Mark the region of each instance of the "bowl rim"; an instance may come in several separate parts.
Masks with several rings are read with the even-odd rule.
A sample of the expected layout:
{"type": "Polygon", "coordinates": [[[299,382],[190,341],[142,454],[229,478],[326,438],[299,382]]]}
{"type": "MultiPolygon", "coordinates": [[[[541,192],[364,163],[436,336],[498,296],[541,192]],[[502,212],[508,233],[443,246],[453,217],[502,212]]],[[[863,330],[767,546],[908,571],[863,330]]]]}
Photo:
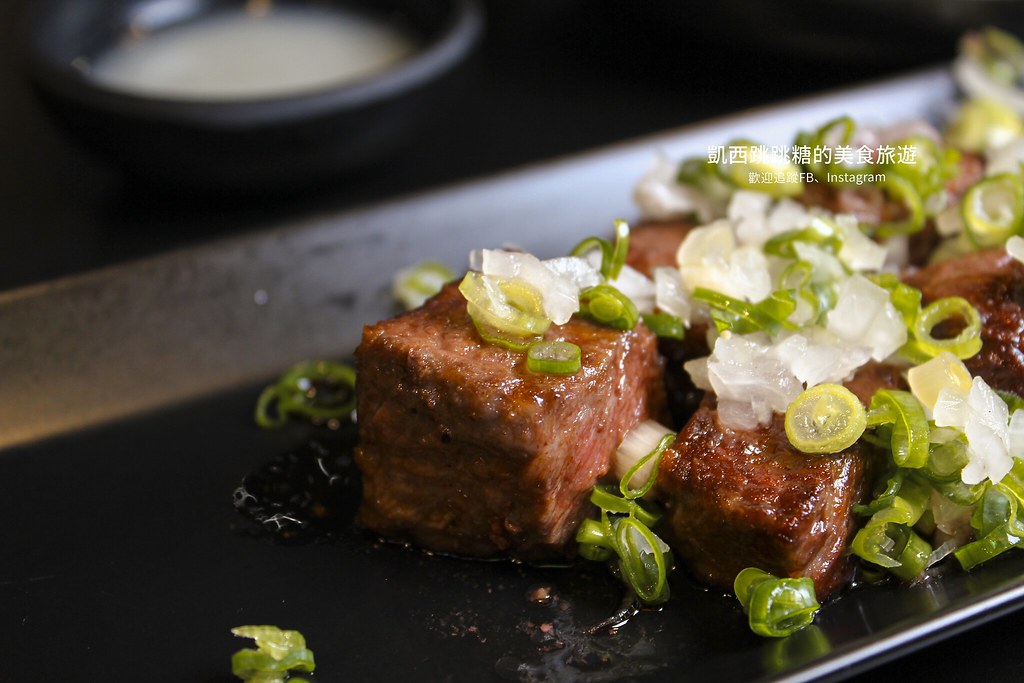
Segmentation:
{"type": "Polygon", "coordinates": [[[182,99],[134,94],[106,86],[92,79],[70,63],[58,65],[36,37],[39,32],[33,28],[44,26],[52,16],[44,10],[53,3],[45,3],[27,18],[29,25],[24,33],[29,78],[36,86],[53,95],[98,109],[138,119],[208,128],[240,128],[284,125],[372,105],[420,88],[453,69],[465,59],[478,42],[483,28],[483,11],[478,0],[441,0],[452,8],[447,22],[434,36],[407,57],[387,69],[363,79],[296,93],[277,96],[222,100],[182,99]]]}

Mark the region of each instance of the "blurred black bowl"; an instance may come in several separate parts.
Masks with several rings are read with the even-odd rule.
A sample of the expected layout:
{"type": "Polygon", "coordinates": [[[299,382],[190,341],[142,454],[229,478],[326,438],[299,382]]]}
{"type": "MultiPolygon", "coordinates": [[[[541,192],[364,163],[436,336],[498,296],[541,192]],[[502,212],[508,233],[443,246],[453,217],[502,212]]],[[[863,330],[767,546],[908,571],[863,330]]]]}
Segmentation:
{"type": "Polygon", "coordinates": [[[274,5],[336,7],[382,18],[412,36],[417,46],[411,56],[371,77],[297,95],[238,100],[180,99],[132,94],[101,85],[82,68],[125,37],[138,17],[147,17],[147,32],[165,29],[151,17],[165,17],[168,26],[203,18],[221,10],[243,6],[242,0],[177,0],[173,12],[161,11],[168,0],[44,0],[31,8],[25,33],[28,73],[42,102],[57,121],[88,148],[122,167],[133,178],[205,189],[286,187],[365,169],[388,158],[446,106],[461,83],[465,63],[481,32],[482,16],[477,0],[376,0],[362,4],[356,0],[284,0],[274,5]]]}

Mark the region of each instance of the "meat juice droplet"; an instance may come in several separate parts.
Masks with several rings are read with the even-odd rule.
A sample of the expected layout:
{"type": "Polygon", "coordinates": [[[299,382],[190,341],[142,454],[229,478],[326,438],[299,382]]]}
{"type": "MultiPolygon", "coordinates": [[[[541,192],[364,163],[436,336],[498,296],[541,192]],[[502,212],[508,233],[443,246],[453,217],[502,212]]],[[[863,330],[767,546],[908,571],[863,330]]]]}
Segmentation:
{"type": "Polygon", "coordinates": [[[276,456],[258,469],[244,476],[233,494],[233,504],[240,513],[256,523],[255,533],[268,535],[279,541],[300,542],[336,537],[350,530],[360,498],[359,478],[352,456],[353,440],[346,429],[340,432],[318,436],[299,447],[276,456]]]}

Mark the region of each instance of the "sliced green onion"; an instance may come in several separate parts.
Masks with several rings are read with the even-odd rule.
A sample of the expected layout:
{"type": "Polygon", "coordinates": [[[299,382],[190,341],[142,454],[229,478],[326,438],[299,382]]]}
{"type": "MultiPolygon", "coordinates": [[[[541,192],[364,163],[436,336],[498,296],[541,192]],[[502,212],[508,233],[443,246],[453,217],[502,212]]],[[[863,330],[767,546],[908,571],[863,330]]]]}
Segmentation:
{"type": "Polygon", "coordinates": [[[968,464],[967,444],[966,439],[961,433],[958,438],[939,444],[934,443],[930,444],[928,461],[922,469],[922,474],[928,477],[930,481],[937,483],[948,483],[960,481],[962,469],[968,464]]]}
{"type": "Polygon", "coordinates": [[[615,231],[615,241],[611,243],[604,239],[595,237],[586,238],[577,244],[570,252],[570,256],[582,257],[591,251],[596,249],[600,251],[602,256],[600,271],[604,279],[612,281],[618,278],[625,263],[629,248],[630,236],[630,226],[625,220],[619,219],[614,221],[615,231]]]}
{"type": "Polygon", "coordinates": [[[433,261],[427,261],[406,269],[400,270],[394,277],[392,289],[393,296],[403,305],[406,310],[411,310],[419,307],[428,299],[440,292],[443,286],[455,279],[455,275],[446,265],[433,261]]]}
{"type": "Polygon", "coordinates": [[[268,682],[278,680],[282,681],[289,671],[314,672],[315,664],[313,652],[306,647],[305,639],[299,631],[283,630],[273,626],[243,626],[232,629],[232,633],[239,636],[254,639],[258,649],[247,648],[237,651],[232,657],[232,673],[237,677],[250,683],[268,682]]]}
{"type": "Polygon", "coordinates": [[[843,241],[835,231],[828,228],[828,224],[823,220],[819,218],[814,220],[810,227],[782,232],[768,239],[763,246],[764,253],[790,259],[798,258],[794,244],[796,242],[803,242],[811,244],[828,253],[835,254],[842,248],[843,241]]]}
{"type": "Polygon", "coordinates": [[[921,309],[922,294],[920,290],[904,283],[893,273],[879,273],[867,276],[871,281],[889,292],[891,301],[894,307],[900,314],[908,328],[912,327],[921,309]]]}
{"type": "Polygon", "coordinates": [[[592,491],[590,501],[603,511],[614,514],[625,514],[633,516],[646,525],[652,527],[660,521],[662,515],[655,505],[635,498],[625,498],[621,497],[620,489],[616,487],[603,485],[596,485],[592,491]]]}
{"type": "Polygon", "coordinates": [[[671,339],[682,340],[685,336],[685,324],[681,317],[662,312],[641,314],[641,319],[645,326],[658,337],[671,339]]]}
{"type": "Polygon", "coordinates": [[[910,528],[920,520],[928,506],[932,489],[930,485],[905,469],[898,469],[878,496],[868,506],[855,506],[854,511],[859,514],[870,514],[871,518],[856,534],[850,546],[851,553],[871,563],[887,570],[903,580],[908,581],[919,575],[926,567],[931,547],[910,528]]]}
{"type": "Polygon", "coordinates": [[[968,301],[960,297],[948,297],[934,301],[924,308],[917,316],[912,330],[917,346],[929,356],[936,356],[947,350],[961,360],[969,358],[978,353],[982,348],[980,315],[968,301]],[[963,329],[954,337],[947,339],[940,339],[933,336],[932,331],[938,324],[957,319],[963,320],[963,329]]]}
{"type": "Polygon", "coordinates": [[[649,528],[634,517],[621,517],[613,524],[615,542],[620,568],[640,600],[646,604],[659,604],[666,601],[668,597],[667,577],[671,556],[665,544],[649,528]]]}
{"type": "Polygon", "coordinates": [[[772,334],[776,334],[783,329],[796,329],[795,325],[787,319],[796,309],[796,301],[792,294],[784,290],[778,290],[761,302],[754,304],[702,287],[696,287],[692,294],[694,300],[707,303],[711,309],[710,314],[719,331],[729,330],[741,334],[764,330],[772,334]]]}
{"type": "Polygon", "coordinates": [[[954,553],[963,568],[968,570],[1012,548],[1024,546],[1024,522],[1019,517],[1020,508],[1024,503],[1024,461],[1017,459],[1010,473],[998,484],[987,486],[979,500],[970,524],[976,531],[976,540],[957,549],[954,553]]]}
{"type": "Polygon", "coordinates": [[[467,301],[467,311],[480,335],[486,341],[502,345],[515,350],[524,350],[541,337],[551,324],[544,311],[543,296],[534,286],[522,279],[488,276],[472,271],[468,273],[458,287],[467,301]]]}
{"type": "Polygon", "coordinates": [[[923,405],[910,392],[894,390],[879,390],[873,395],[867,420],[870,425],[891,425],[891,448],[893,460],[897,466],[916,469],[923,467],[929,462],[929,428],[923,405]]]}
{"type": "Polygon", "coordinates": [[[647,494],[653,486],[656,480],[660,460],[664,452],[676,440],[676,434],[670,433],[662,437],[652,451],[634,463],[621,478],[619,488],[622,495],[626,500],[635,500],[641,498],[647,494]],[[640,488],[633,489],[629,486],[635,475],[646,467],[651,462],[650,475],[640,488]]]}
{"type": "Polygon", "coordinates": [[[626,296],[612,285],[600,284],[581,291],[580,297],[580,313],[600,324],[620,330],[632,330],[639,320],[639,313],[634,303],[626,296]]]}
{"type": "Polygon", "coordinates": [[[794,447],[803,452],[820,454],[840,452],[852,446],[864,432],[867,422],[865,409],[858,398],[849,390],[838,384],[820,384],[804,391],[790,404],[786,411],[784,425],[787,436],[794,447]]]}
{"type": "Polygon", "coordinates": [[[530,372],[563,375],[575,374],[581,367],[581,348],[575,344],[563,341],[539,341],[531,345],[527,351],[527,366],[530,372]]]}
{"type": "Polygon", "coordinates": [[[294,366],[286,372],[273,384],[265,388],[258,399],[254,415],[256,423],[263,428],[280,428],[291,416],[302,416],[315,420],[336,420],[350,417],[355,407],[355,397],[356,371],[350,366],[340,363],[320,360],[303,362],[294,366]]]}
{"type": "Polygon", "coordinates": [[[727,148],[745,148],[747,162],[726,162],[718,165],[716,169],[721,178],[735,187],[761,192],[776,198],[792,197],[799,196],[803,191],[803,185],[799,178],[799,167],[783,158],[774,158],[769,154],[769,159],[753,160],[757,150],[765,148],[750,140],[734,140],[729,143],[727,148]],[[772,176],[769,182],[761,181],[764,175],[772,176]],[[753,181],[752,176],[758,179],[753,181]]]}
{"type": "Polygon", "coordinates": [[[1024,124],[1017,112],[1004,104],[991,99],[980,100],[972,99],[962,105],[945,132],[947,142],[961,149],[979,152],[1004,146],[1024,132],[1024,124]]]}
{"type": "Polygon", "coordinates": [[[923,228],[925,220],[925,213],[924,200],[912,181],[896,173],[888,173],[879,185],[892,199],[900,201],[906,209],[908,215],[903,220],[880,223],[876,229],[878,235],[884,237],[917,233],[923,228]]]}
{"type": "Polygon", "coordinates": [[[812,623],[814,616],[820,607],[816,597],[813,581],[809,578],[778,578],[759,569],[751,567],[739,572],[734,581],[734,592],[748,618],[751,630],[756,634],[767,637],[787,637],[812,623]]]}
{"type": "Polygon", "coordinates": [[[988,177],[970,187],[964,195],[961,205],[961,211],[966,233],[971,241],[980,248],[988,248],[1000,246],[1011,236],[1019,233],[1024,219],[1024,181],[1018,174],[1005,173],[988,177]]]}
{"type": "Polygon", "coordinates": [[[661,456],[675,438],[675,434],[666,434],[648,454],[638,459],[620,479],[617,493],[612,487],[600,485],[594,487],[590,499],[600,510],[600,520],[586,519],[576,534],[580,554],[583,558],[598,561],[607,561],[617,558],[618,573],[644,604],[661,604],[669,598],[667,578],[673,562],[670,548],[650,529],[660,518],[660,513],[653,509],[653,504],[640,500],[655,484],[661,456]],[[633,478],[649,464],[651,473],[641,487],[634,489],[629,486],[633,478]]]}

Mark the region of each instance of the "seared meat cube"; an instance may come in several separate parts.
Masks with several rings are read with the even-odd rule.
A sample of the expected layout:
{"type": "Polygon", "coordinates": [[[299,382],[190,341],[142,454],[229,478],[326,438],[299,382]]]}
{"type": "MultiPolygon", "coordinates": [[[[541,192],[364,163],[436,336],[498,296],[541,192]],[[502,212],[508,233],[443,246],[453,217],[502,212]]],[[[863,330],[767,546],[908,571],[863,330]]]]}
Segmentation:
{"type": "MultiPolygon", "coordinates": [[[[845,586],[854,567],[845,552],[858,524],[851,506],[865,501],[871,492],[875,453],[861,442],[836,455],[810,455],[795,450],[784,432],[784,415],[776,414],[771,424],[752,430],[735,430],[719,424],[714,396],[708,396],[661,460],[656,493],[668,509],[664,523],[666,540],[699,578],[724,588],[730,588],[737,572],[750,565],[780,576],[807,576],[813,579],[819,599],[845,586]]],[[[872,362],[862,367],[846,385],[866,406],[878,388],[906,388],[898,367],[872,362]]]]}
{"type": "Polygon", "coordinates": [[[692,222],[681,220],[677,221],[655,222],[642,223],[631,230],[629,250],[627,257],[627,264],[650,277],[655,267],[677,267],[677,251],[684,238],[696,226],[692,222]]]}
{"type": "Polygon", "coordinates": [[[784,415],[776,414],[770,425],[752,430],[735,430],[719,424],[714,398],[709,395],[662,458],[657,483],[657,496],[666,506],[666,515],[658,531],[697,577],[719,587],[730,588],[738,571],[753,566],[779,576],[810,576],[820,599],[838,590],[849,580],[853,567],[845,552],[857,525],[852,506],[863,501],[870,490],[868,452],[860,443],[836,455],[808,455],[791,446],[784,432],[784,415]]]}
{"type": "Polygon", "coordinates": [[[355,459],[362,472],[364,492],[358,519],[363,526],[390,538],[408,539],[427,549],[467,556],[507,555],[534,560],[565,553],[589,507],[588,496],[597,479],[609,471],[611,459],[625,432],[646,418],[663,419],[664,395],[655,337],[640,325],[632,332],[621,332],[577,318],[549,330],[546,338],[570,341],[582,348],[582,369],[571,377],[531,373],[523,355],[480,340],[466,311],[466,303],[455,285],[450,285],[421,308],[366,328],[356,354],[359,370],[357,390],[359,441],[355,459]]]}
{"type": "Polygon", "coordinates": [[[971,373],[981,377],[994,388],[1024,395],[1024,342],[1021,337],[1024,330],[1024,266],[1001,249],[970,253],[961,257],[922,268],[905,277],[908,283],[921,289],[925,303],[944,297],[958,296],[967,300],[978,310],[982,323],[981,337],[983,344],[981,351],[964,362],[971,373]]]}

